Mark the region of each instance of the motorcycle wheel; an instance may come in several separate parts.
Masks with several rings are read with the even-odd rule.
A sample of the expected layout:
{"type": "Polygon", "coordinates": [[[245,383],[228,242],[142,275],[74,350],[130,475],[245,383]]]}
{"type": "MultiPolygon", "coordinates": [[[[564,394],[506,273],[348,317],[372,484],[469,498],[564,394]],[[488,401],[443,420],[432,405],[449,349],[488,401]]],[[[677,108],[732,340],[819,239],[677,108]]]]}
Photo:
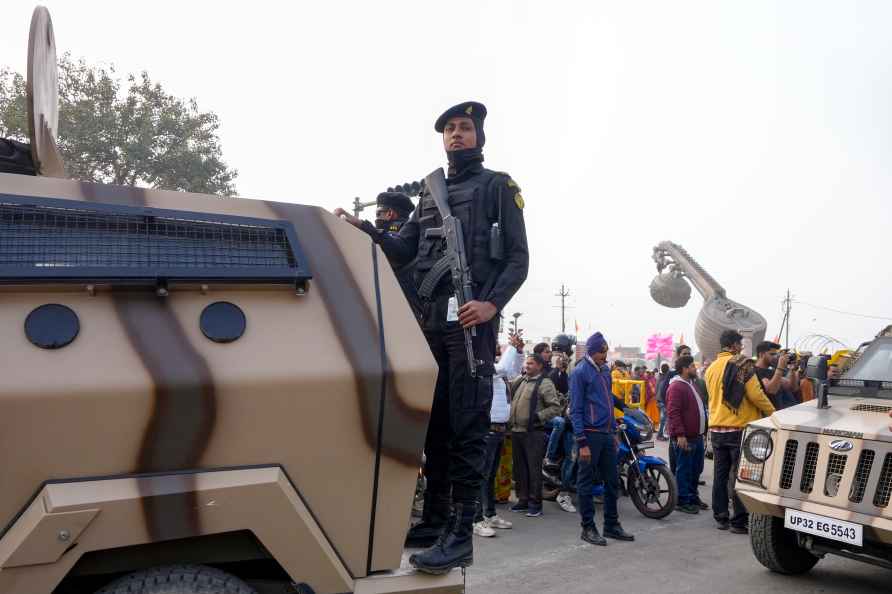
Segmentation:
{"type": "Polygon", "coordinates": [[[668,516],[676,508],[678,494],[676,481],[666,465],[649,465],[642,474],[635,465],[629,465],[628,487],[632,501],[641,514],[649,518],[658,519],[668,516]]]}

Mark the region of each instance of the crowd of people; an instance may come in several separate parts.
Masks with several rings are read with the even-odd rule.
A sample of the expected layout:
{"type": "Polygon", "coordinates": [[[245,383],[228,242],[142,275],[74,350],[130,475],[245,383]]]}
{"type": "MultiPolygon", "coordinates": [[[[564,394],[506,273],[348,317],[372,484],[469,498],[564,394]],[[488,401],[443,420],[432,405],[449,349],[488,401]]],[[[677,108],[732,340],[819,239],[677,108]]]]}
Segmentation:
{"type": "Polygon", "coordinates": [[[635,539],[620,524],[616,503],[619,489],[616,462],[617,422],[631,407],[643,411],[656,429],[656,439],[669,442],[669,465],[678,487],[677,511],[694,515],[711,509],[718,529],[744,535],[748,532],[748,514],[732,490],[740,455],[742,434],[747,424],[780,409],[814,398],[807,379],[800,377],[801,363],[772,341],[756,344],[754,359],[743,355],[743,336],[730,330],[721,336],[721,351],[714,360],[697,364],[689,346],[678,344],[673,360],[655,368],[628,365],[620,360],[607,362],[608,341],[598,332],[587,340],[582,357],[575,357],[575,338],[562,334],[549,343],[539,343],[527,351],[521,334],[510,334],[508,344],[499,345],[485,461],[485,478],[473,530],[475,535],[488,538],[513,527],[508,515],[499,515],[497,503],[506,503],[506,510],[532,518],[543,516],[542,495],[554,497],[561,511],[580,514],[583,541],[604,546],[608,538],[625,541],[635,539]],[[708,448],[712,453],[715,471],[710,504],[700,491],[708,448]],[[595,529],[594,506],[597,502],[605,507],[603,532],[595,529]],[[513,480],[504,481],[507,472],[513,480]]]}

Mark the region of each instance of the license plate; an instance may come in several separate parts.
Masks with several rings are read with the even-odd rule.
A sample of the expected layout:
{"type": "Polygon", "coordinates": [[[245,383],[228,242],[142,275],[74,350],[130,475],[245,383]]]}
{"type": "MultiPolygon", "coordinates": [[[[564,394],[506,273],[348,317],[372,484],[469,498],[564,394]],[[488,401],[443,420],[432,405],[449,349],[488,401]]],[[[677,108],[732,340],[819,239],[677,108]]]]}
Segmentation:
{"type": "Polygon", "coordinates": [[[655,447],[653,441],[643,441],[645,442],[641,442],[637,445],[639,450],[648,449],[655,447]]]}
{"type": "Polygon", "coordinates": [[[797,531],[861,547],[863,543],[863,527],[858,524],[801,511],[787,508],[785,512],[785,527],[797,531]]]}

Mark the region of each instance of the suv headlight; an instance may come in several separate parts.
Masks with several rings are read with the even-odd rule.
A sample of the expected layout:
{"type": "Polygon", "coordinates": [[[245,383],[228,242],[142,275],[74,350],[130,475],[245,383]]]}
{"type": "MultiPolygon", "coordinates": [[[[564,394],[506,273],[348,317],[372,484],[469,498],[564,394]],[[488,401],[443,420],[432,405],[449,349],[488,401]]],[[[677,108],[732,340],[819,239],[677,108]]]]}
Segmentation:
{"type": "Polygon", "coordinates": [[[743,439],[742,450],[743,455],[738,470],[738,480],[758,485],[764,487],[763,483],[765,462],[771,455],[773,451],[773,442],[770,431],[762,428],[748,428],[743,439]]]}
{"type": "Polygon", "coordinates": [[[773,442],[769,432],[761,428],[748,433],[743,444],[743,452],[748,461],[753,464],[763,464],[771,456],[773,449],[773,442]]]}

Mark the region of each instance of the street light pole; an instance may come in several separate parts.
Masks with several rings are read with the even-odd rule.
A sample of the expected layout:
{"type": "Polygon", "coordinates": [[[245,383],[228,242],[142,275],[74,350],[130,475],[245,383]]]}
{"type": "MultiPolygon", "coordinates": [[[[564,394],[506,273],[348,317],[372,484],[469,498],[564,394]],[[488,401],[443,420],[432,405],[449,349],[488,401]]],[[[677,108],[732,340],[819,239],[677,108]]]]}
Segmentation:
{"type": "Polygon", "coordinates": [[[514,334],[517,334],[518,330],[518,318],[521,317],[522,313],[518,312],[516,312],[512,314],[513,320],[512,322],[513,326],[514,334]]]}

